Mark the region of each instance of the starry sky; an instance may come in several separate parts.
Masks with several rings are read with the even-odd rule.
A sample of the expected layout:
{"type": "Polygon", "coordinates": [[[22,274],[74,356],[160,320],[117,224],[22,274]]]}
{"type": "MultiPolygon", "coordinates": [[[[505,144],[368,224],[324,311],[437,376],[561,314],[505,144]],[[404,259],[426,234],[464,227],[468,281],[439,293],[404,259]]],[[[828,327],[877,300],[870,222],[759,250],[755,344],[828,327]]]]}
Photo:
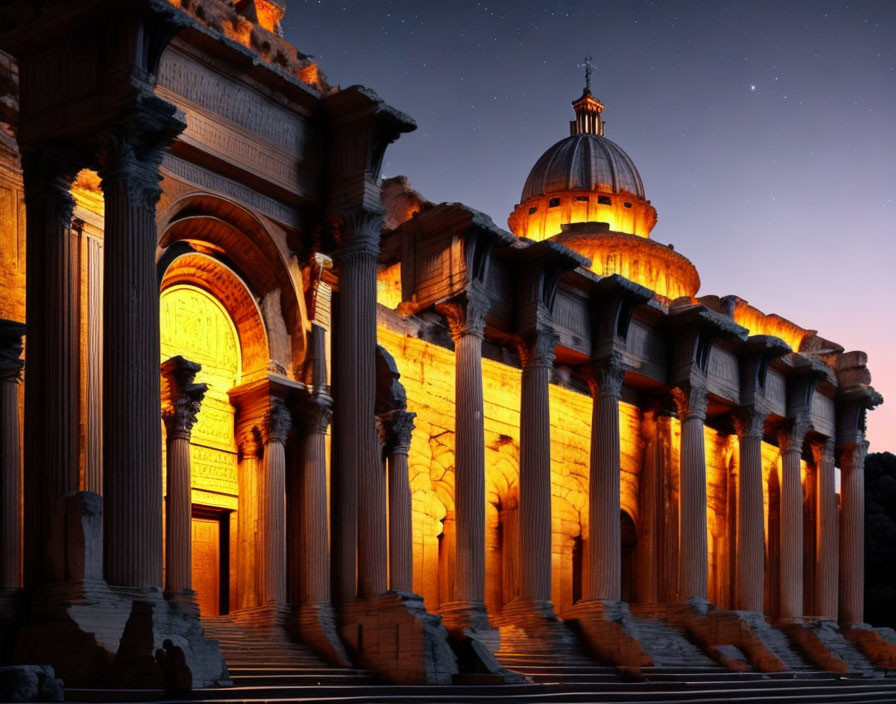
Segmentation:
{"type": "Polygon", "coordinates": [[[305,53],[313,54],[330,81],[345,86],[360,83],[375,89],[387,102],[415,117],[419,127],[387,150],[383,176],[403,174],[431,201],[460,201],[488,213],[501,227],[517,201],[529,169],[548,147],[568,134],[571,106],[584,87],[583,57],[594,58],[593,93],[605,103],[606,134],[634,159],[660,220],[651,237],[674,246],[697,266],[703,283],[699,294],[737,294],[766,313],[775,312],[848,348],[868,351],[874,386],[890,401],[868,417],[871,451],[896,451],[896,53],[896,1],[756,0],[653,1],[649,0],[380,1],[288,0],[283,26],[286,37],[305,53]]]}

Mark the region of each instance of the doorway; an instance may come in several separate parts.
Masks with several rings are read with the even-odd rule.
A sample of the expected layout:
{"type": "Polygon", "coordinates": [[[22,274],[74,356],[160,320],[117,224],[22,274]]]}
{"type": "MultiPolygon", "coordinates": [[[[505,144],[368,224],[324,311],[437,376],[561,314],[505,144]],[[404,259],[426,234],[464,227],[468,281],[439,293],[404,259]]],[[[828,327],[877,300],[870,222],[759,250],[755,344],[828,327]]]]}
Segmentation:
{"type": "Polygon", "coordinates": [[[229,511],[194,505],[192,512],[192,582],[201,614],[206,617],[229,613],[229,551],[230,515],[229,511]]]}

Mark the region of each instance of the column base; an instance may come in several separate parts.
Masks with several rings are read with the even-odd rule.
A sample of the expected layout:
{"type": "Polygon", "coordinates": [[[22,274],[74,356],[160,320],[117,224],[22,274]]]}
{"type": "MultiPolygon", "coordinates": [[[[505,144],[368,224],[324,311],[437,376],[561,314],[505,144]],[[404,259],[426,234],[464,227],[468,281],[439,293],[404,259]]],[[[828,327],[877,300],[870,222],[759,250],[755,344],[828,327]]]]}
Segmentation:
{"type": "Polygon", "coordinates": [[[498,651],[500,644],[500,633],[490,622],[486,607],[483,602],[467,601],[457,601],[440,604],[439,612],[444,626],[451,635],[457,639],[471,638],[482,644],[492,655],[498,651]]]}
{"type": "Polygon", "coordinates": [[[877,628],[865,623],[841,625],[840,630],[843,636],[851,643],[875,666],[889,670],[896,670],[896,632],[891,628],[877,628]]]}
{"type": "Polygon", "coordinates": [[[8,663],[12,661],[14,649],[16,632],[21,623],[25,603],[23,591],[19,589],[1,589],[0,594],[0,663],[8,663]]]}
{"type": "Polygon", "coordinates": [[[353,666],[340,637],[335,613],[330,602],[302,604],[294,608],[294,613],[291,619],[297,638],[308,645],[330,664],[342,668],[349,668],[353,666]]]}
{"type": "Polygon", "coordinates": [[[552,603],[548,601],[516,599],[505,606],[500,615],[492,619],[492,623],[498,628],[500,636],[500,649],[496,656],[499,661],[506,662],[511,668],[518,656],[537,656],[546,663],[561,664],[573,658],[581,658],[583,651],[576,635],[563,621],[556,616],[552,603]]]}
{"type": "Polygon", "coordinates": [[[639,676],[641,668],[654,666],[653,659],[642,643],[635,627],[635,622],[625,602],[604,600],[587,600],[576,603],[564,613],[564,618],[578,629],[587,651],[598,660],[612,664],[627,674],[639,676]]]}
{"type": "Polygon", "coordinates": [[[790,646],[785,637],[768,623],[761,613],[720,609],[706,599],[691,599],[683,602],[638,607],[636,611],[686,631],[706,655],[729,670],[740,672],[753,669],[763,672],[780,672],[806,666],[806,662],[790,646]]]}
{"type": "Polygon", "coordinates": [[[869,674],[873,671],[873,665],[855,645],[842,633],[839,625],[834,620],[805,618],[784,619],[775,625],[795,643],[807,660],[818,667],[833,673],[844,675],[852,673],[869,674]]]}
{"type": "Polygon", "coordinates": [[[361,666],[373,670],[386,681],[398,684],[450,684],[458,673],[458,660],[448,643],[448,635],[439,617],[428,613],[420,596],[405,592],[390,591],[377,596],[344,604],[341,608],[341,638],[356,656],[361,666]]]}
{"type": "Polygon", "coordinates": [[[18,630],[14,658],[17,663],[44,663],[52,665],[57,675],[69,686],[122,686],[182,692],[190,689],[230,685],[229,676],[216,641],[204,637],[197,613],[193,605],[167,601],[159,589],[134,589],[110,587],[103,581],[85,581],[45,584],[33,593],[24,625],[18,630]]]}

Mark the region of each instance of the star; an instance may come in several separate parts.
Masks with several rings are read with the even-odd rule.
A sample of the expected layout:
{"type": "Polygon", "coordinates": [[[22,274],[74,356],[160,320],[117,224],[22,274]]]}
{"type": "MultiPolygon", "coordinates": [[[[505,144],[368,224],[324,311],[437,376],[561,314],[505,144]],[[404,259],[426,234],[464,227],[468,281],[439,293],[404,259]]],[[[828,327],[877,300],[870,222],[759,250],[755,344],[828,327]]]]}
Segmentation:
{"type": "Polygon", "coordinates": [[[751,92],[755,92],[757,87],[755,84],[750,84],[750,90],[751,92]]]}

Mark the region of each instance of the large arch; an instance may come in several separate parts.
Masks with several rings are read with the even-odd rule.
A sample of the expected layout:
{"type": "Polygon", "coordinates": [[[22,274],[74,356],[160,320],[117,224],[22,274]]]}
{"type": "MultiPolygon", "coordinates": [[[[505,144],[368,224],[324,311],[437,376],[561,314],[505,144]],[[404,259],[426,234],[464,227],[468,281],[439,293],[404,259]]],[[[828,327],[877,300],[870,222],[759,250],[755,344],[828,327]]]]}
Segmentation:
{"type": "Polygon", "coordinates": [[[306,352],[306,331],[309,327],[301,272],[287,245],[285,234],[256,214],[231,200],[206,192],[192,192],[173,201],[160,216],[158,222],[159,237],[157,259],[159,263],[160,281],[176,256],[190,251],[215,258],[242,281],[255,300],[264,320],[271,360],[289,377],[293,377],[304,361],[306,352]]]}

